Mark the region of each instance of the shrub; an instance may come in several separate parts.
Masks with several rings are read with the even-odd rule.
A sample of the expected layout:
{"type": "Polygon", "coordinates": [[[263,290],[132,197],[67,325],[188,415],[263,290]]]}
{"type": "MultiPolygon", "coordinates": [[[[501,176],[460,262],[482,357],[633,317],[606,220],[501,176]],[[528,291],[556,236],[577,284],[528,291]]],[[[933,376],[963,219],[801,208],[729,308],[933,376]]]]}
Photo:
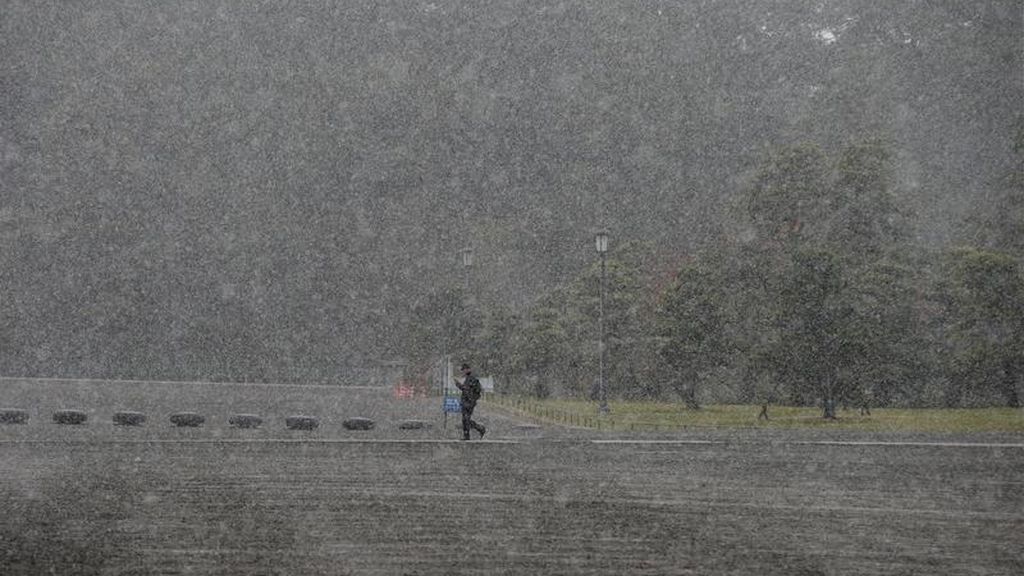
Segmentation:
{"type": "Polygon", "coordinates": [[[123,426],[140,426],[145,422],[146,418],[145,414],[139,412],[129,411],[118,411],[113,416],[113,421],[114,425],[123,426]]]}
{"type": "Polygon", "coordinates": [[[83,411],[79,410],[58,410],[53,413],[53,419],[55,423],[65,425],[79,425],[86,422],[88,418],[87,414],[83,411]]]}
{"type": "Polygon", "coordinates": [[[205,419],[202,415],[192,412],[181,412],[170,415],[170,420],[175,426],[182,427],[196,427],[200,426],[204,423],[205,419]]]}
{"type": "Polygon", "coordinates": [[[319,427],[319,421],[317,418],[310,416],[295,415],[286,417],[286,428],[294,430],[313,430],[319,427]]]}
{"type": "Polygon", "coordinates": [[[262,423],[262,419],[260,416],[252,414],[236,414],[229,417],[229,425],[234,427],[247,429],[258,428],[262,423]]]}
{"type": "Polygon", "coordinates": [[[416,430],[427,429],[432,428],[432,424],[428,422],[420,420],[406,420],[399,423],[398,428],[402,430],[416,430]]]}
{"type": "Polygon", "coordinates": [[[347,419],[343,423],[343,427],[349,430],[369,430],[374,428],[375,424],[373,420],[366,418],[356,417],[347,419]]]}
{"type": "Polygon", "coordinates": [[[29,414],[27,410],[10,408],[0,409],[0,424],[24,424],[28,422],[29,418],[29,414]]]}

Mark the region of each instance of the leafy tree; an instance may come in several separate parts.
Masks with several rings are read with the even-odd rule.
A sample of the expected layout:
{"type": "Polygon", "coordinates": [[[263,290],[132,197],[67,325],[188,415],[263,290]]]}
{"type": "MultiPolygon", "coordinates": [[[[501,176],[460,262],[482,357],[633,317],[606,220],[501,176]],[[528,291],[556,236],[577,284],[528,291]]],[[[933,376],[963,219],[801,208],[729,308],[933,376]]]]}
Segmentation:
{"type": "Polygon", "coordinates": [[[781,242],[807,237],[811,230],[808,226],[820,221],[824,207],[828,173],[826,160],[819,148],[809,145],[786,147],[776,152],[761,166],[747,195],[747,212],[761,243],[781,242]]]}
{"type": "Polygon", "coordinates": [[[500,304],[496,304],[481,311],[483,315],[481,328],[471,344],[470,356],[478,366],[481,374],[499,377],[505,385],[512,380],[515,369],[514,359],[509,353],[514,335],[515,329],[520,320],[519,316],[500,304]]]}
{"type": "Polygon", "coordinates": [[[660,372],[669,382],[672,389],[692,408],[699,408],[698,386],[708,370],[724,363],[729,356],[730,346],[727,337],[727,303],[722,270],[703,260],[694,260],[681,268],[666,293],[662,296],[658,311],[659,361],[660,372]]]}
{"type": "Polygon", "coordinates": [[[907,398],[918,394],[919,382],[927,372],[923,355],[925,347],[921,330],[921,323],[915,305],[916,292],[914,286],[920,280],[906,263],[895,258],[887,258],[856,267],[850,275],[843,296],[852,307],[850,336],[859,343],[856,354],[843,372],[842,377],[849,380],[849,393],[844,400],[854,403],[865,409],[870,405],[888,405],[896,398],[907,398]]]}
{"type": "Polygon", "coordinates": [[[892,185],[893,173],[891,154],[888,148],[880,141],[874,140],[848,146],[842,150],[836,164],[834,180],[829,187],[824,234],[828,244],[861,262],[879,258],[890,248],[906,237],[907,223],[894,198],[892,185]]]}
{"type": "Polygon", "coordinates": [[[789,382],[798,401],[805,402],[811,397],[820,398],[824,404],[824,417],[834,417],[835,402],[846,397],[849,391],[849,381],[840,378],[842,371],[850,365],[857,350],[857,342],[850,338],[857,327],[851,321],[854,311],[842,296],[846,280],[841,262],[830,252],[805,250],[794,254],[791,268],[778,296],[778,306],[775,324],[781,334],[775,341],[770,353],[777,366],[776,372],[789,382]]]}
{"type": "MultiPolygon", "coordinates": [[[[604,321],[605,365],[605,382],[609,395],[630,398],[652,398],[661,395],[661,384],[655,376],[657,360],[657,346],[652,285],[654,274],[653,246],[649,242],[631,241],[620,244],[612,250],[606,263],[604,321]]],[[[591,381],[597,381],[601,278],[600,263],[594,263],[570,285],[570,293],[576,320],[577,343],[593,353],[580,368],[579,375],[591,381]]]]}
{"type": "Polygon", "coordinates": [[[970,220],[972,235],[981,246],[1007,253],[1020,260],[1024,259],[1024,114],[1015,119],[1012,145],[1013,157],[1008,172],[993,185],[994,200],[990,206],[982,207],[970,220]]]}
{"type": "Polygon", "coordinates": [[[427,292],[413,306],[411,318],[407,328],[403,331],[405,344],[403,348],[407,361],[414,371],[424,369],[447,353],[456,357],[468,357],[474,348],[473,336],[479,327],[479,317],[475,310],[470,308],[462,289],[449,284],[445,289],[427,292]]]}
{"type": "Polygon", "coordinates": [[[1007,254],[972,248],[962,248],[954,251],[947,266],[950,279],[950,305],[952,360],[954,385],[949,403],[972,402],[972,396],[985,396],[988,391],[995,391],[1008,406],[1019,407],[1021,403],[1019,388],[1024,371],[1024,278],[1019,262],[1007,254]]]}
{"type": "Polygon", "coordinates": [[[513,365],[517,373],[526,376],[531,385],[529,392],[538,397],[546,397],[556,390],[561,390],[567,374],[567,368],[571,363],[577,349],[573,344],[565,315],[559,307],[550,303],[543,303],[531,309],[527,320],[518,333],[513,345],[513,365]]]}
{"type": "MultiPolygon", "coordinates": [[[[528,310],[511,338],[511,351],[517,376],[532,382],[527,388],[538,393],[565,393],[578,395],[593,391],[598,376],[599,328],[601,278],[600,263],[594,263],[570,282],[546,295],[528,310]]],[[[606,353],[606,383],[609,395],[629,397],[653,397],[659,393],[653,374],[656,362],[650,282],[652,274],[649,268],[652,258],[649,244],[626,243],[613,250],[606,262],[604,322],[606,353]]]]}
{"type": "Polygon", "coordinates": [[[834,417],[836,403],[852,401],[866,404],[873,391],[880,392],[906,380],[898,366],[915,355],[909,337],[914,322],[906,282],[910,277],[892,254],[903,234],[897,206],[893,199],[889,153],[878,141],[844,147],[832,167],[827,157],[814,147],[792,147],[772,155],[760,169],[749,192],[746,208],[755,233],[755,241],[740,250],[739,283],[748,302],[752,302],[753,334],[739,341],[748,351],[747,378],[760,383],[766,373],[777,382],[762,392],[773,398],[780,386],[799,404],[821,399],[826,417],[834,417]]]}

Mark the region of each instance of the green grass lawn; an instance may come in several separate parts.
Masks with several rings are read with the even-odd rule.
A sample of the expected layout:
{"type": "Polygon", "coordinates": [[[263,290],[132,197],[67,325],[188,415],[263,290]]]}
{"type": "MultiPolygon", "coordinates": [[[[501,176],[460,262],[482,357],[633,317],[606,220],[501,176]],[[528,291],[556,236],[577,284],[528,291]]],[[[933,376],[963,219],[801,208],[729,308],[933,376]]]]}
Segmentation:
{"type": "Polygon", "coordinates": [[[566,399],[539,400],[528,398],[505,396],[491,396],[484,401],[516,414],[539,420],[586,428],[617,430],[669,430],[706,427],[719,428],[836,428],[871,431],[965,432],[1024,432],[1024,410],[1008,408],[952,409],[872,409],[870,415],[860,415],[856,409],[839,410],[837,420],[822,419],[820,409],[809,407],[769,406],[769,421],[758,420],[760,405],[710,405],[694,411],[678,403],[633,402],[610,402],[610,414],[604,418],[597,417],[597,404],[589,401],[566,399]]]}

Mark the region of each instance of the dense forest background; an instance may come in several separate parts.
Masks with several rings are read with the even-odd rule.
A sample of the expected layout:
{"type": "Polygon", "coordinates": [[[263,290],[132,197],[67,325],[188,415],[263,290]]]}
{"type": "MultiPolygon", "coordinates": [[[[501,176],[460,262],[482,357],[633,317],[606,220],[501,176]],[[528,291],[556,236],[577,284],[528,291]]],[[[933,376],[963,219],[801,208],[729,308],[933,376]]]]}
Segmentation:
{"type": "Polygon", "coordinates": [[[414,378],[445,351],[474,359],[509,389],[538,394],[589,394],[596,374],[598,271],[593,231],[609,230],[607,348],[611,394],[704,401],[863,401],[908,404],[1019,403],[1022,365],[1022,133],[1024,8],[1019,0],[878,3],[870,0],[695,1],[587,2],[6,2],[0,18],[0,375],[358,383],[367,366],[400,359],[414,378]],[[457,254],[469,246],[476,257],[467,274],[457,254]]]}

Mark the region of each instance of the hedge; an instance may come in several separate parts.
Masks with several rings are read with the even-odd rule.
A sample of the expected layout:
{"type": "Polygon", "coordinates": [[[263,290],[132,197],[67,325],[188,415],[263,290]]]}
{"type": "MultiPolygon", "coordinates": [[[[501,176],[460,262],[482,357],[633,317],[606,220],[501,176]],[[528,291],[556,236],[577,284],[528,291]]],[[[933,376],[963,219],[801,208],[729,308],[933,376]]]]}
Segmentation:
{"type": "Polygon", "coordinates": [[[311,416],[295,415],[286,417],[286,428],[294,430],[313,430],[319,427],[319,420],[311,416]]]}
{"type": "Polygon", "coordinates": [[[0,424],[24,424],[28,422],[29,418],[29,413],[27,410],[12,408],[0,409],[0,424]]]}
{"type": "Polygon", "coordinates": [[[368,418],[354,417],[356,418],[350,418],[343,421],[343,427],[349,430],[369,430],[374,428],[375,422],[368,418]]]}
{"type": "Polygon", "coordinates": [[[252,414],[236,414],[229,417],[229,425],[234,427],[247,429],[258,428],[262,423],[262,419],[260,416],[252,414]]]}
{"type": "Polygon", "coordinates": [[[139,412],[129,411],[118,411],[113,416],[113,421],[114,425],[123,426],[140,426],[145,422],[146,418],[145,414],[139,412]]]}
{"type": "Polygon", "coordinates": [[[172,424],[179,427],[196,427],[200,426],[204,423],[205,419],[202,415],[192,412],[180,412],[178,413],[171,414],[169,418],[172,424]]]}
{"type": "Polygon", "coordinates": [[[70,410],[58,410],[53,413],[53,419],[55,423],[65,425],[79,425],[85,423],[88,418],[86,412],[79,410],[68,409],[70,410]]]}

